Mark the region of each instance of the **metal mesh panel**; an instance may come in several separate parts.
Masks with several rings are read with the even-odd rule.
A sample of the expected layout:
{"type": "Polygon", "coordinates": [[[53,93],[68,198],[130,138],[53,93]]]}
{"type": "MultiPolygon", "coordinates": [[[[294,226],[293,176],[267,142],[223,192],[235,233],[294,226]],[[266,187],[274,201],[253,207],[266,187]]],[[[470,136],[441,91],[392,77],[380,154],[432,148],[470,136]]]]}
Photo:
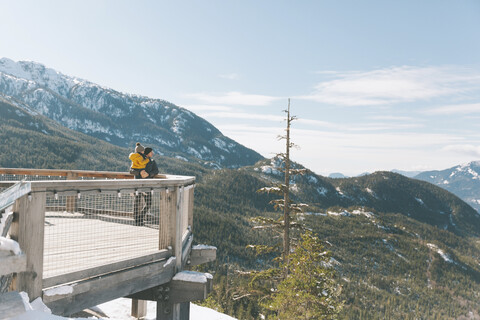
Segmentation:
{"type": "Polygon", "coordinates": [[[0,181],[19,181],[23,180],[32,181],[56,180],[66,180],[66,177],[64,176],[41,175],[35,175],[15,174],[0,174],[0,181]]]}
{"type": "MultiPolygon", "coordinates": [[[[36,175],[14,174],[0,174],[0,181],[7,182],[12,182],[25,180],[28,181],[36,181],[55,180],[66,180],[66,176],[52,176],[36,175]]],[[[7,186],[0,186],[0,192],[1,192],[9,187],[7,186]]]]}
{"type": "Polygon", "coordinates": [[[76,196],[66,195],[47,195],[45,220],[44,265],[44,278],[92,268],[155,253],[164,248],[159,246],[159,236],[163,231],[159,232],[160,202],[162,190],[157,189],[150,192],[139,192],[135,194],[100,193],[96,194],[80,194],[76,196]]]}

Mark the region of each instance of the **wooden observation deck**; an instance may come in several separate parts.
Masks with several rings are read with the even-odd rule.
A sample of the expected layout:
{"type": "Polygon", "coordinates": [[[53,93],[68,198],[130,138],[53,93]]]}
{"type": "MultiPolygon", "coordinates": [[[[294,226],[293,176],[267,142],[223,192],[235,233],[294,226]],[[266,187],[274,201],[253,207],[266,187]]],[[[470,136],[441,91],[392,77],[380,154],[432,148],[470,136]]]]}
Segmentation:
{"type": "MultiPolygon", "coordinates": [[[[134,180],[133,176],[125,173],[71,170],[0,169],[0,211],[4,221],[0,236],[8,236],[19,244],[23,254],[15,255],[0,250],[0,276],[13,276],[9,290],[27,292],[31,301],[40,296],[54,314],[67,316],[87,308],[121,297],[132,297],[132,315],[139,317],[145,315],[145,300],[157,301],[157,319],[189,319],[189,302],[205,299],[212,286],[211,275],[185,270],[192,266],[215,260],[217,248],[203,245],[193,247],[193,202],[195,177],[167,175],[159,175],[154,179],[134,180]]],[[[12,292],[0,292],[0,310],[16,310],[1,299],[2,294],[11,296],[12,292]]]]}

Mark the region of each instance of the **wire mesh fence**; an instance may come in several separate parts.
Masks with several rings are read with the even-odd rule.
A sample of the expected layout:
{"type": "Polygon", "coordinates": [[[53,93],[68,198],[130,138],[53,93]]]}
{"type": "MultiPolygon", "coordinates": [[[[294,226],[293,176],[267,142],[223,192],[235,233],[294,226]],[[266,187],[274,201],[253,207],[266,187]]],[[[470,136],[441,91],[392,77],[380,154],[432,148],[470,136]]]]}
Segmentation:
{"type": "Polygon", "coordinates": [[[162,189],[158,189],[147,192],[108,194],[101,193],[72,196],[66,195],[47,195],[47,200],[45,217],[44,248],[44,278],[91,268],[154,253],[166,248],[161,247],[159,225],[161,213],[160,204],[162,189]]]}

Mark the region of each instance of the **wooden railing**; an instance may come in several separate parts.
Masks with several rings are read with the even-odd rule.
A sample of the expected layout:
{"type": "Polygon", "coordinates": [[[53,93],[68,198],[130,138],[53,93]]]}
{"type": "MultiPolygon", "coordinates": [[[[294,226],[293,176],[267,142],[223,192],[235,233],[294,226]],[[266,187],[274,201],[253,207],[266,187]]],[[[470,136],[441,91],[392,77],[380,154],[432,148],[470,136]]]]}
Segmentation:
{"type": "Polygon", "coordinates": [[[0,168],[0,185],[4,187],[14,184],[18,180],[27,180],[30,190],[14,202],[13,210],[15,217],[9,231],[10,237],[18,242],[27,259],[25,272],[18,273],[14,285],[14,290],[27,292],[31,300],[43,296],[44,302],[61,314],[90,306],[92,302],[83,296],[85,291],[94,295],[98,289],[97,302],[106,301],[119,296],[125,296],[157,286],[170,280],[174,274],[182,270],[190,254],[192,241],[193,215],[193,195],[195,178],[186,176],[160,175],[153,179],[134,180],[129,173],[67,170],[10,169],[0,168]],[[132,245],[130,237],[118,240],[97,239],[93,246],[85,243],[89,237],[78,237],[77,229],[87,221],[102,221],[116,232],[121,228],[134,238],[144,236],[144,229],[157,234],[158,240],[149,250],[136,252],[134,256],[121,256],[100,265],[92,265],[64,272],[46,265],[46,260],[56,256],[65,259],[80,252],[84,253],[88,249],[95,259],[104,254],[100,252],[101,241],[107,241],[111,251],[125,252],[130,250],[132,245]],[[138,227],[133,224],[132,202],[141,193],[156,195],[154,207],[158,210],[157,221],[146,227],[138,227]],[[76,283],[68,299],[76,295],[77,307],[71,308],[65,307],[61,295],[48,294],[49,288],[61,286],[70,283],[76,283]],[[63,223],[69,223],[68,231],[60,237],[54,232],[53,241],[69,241],[69,252],[60,253],[45,235],[63,223]],[[129,202],[121,217],[112,218],[112,212],[119,211],[112,203],[98,205],[103,197],[111,201],[123,201],[129,202]],[[111,280],[106,284],[107,275],[113,275],[120,271],[124,272],[121,279],[110,276],[111,280]],[[96,197],[101,200],[86,200],[80,208],[81,197],[96,197]],[[94,287],[91,281],[98,281],[94,287]],[[131,277],[132,285],[126,277],[131,277]],[[74,217],[81,219],[72,222],[74,217]],[[146,280],[142,282],[142,273],[146,280]]]}

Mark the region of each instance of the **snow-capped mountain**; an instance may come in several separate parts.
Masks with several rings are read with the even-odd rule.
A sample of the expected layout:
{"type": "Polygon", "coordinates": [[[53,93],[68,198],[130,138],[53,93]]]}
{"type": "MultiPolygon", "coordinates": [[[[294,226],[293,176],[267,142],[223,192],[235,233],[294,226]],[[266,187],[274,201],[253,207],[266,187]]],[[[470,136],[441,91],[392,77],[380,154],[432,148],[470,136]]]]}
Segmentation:
{"type": "Polygon", "coordinates": [[[480,212],[480,161],[474,161],[469,163],[460,165],[447,169],[439,171],[428,171],[418,174],[415,178],[435,184],[453,193],[462,199],[478,211],[480,212]]]}
{"type": "Polygon", "coordinates": [[[16,62],[3,57],[0,61],[0,97],[29,112],[43,115],[69,128],[123,147],[133,147],[137,141],[152,147],[160,154],[190,161],[195,161],[212,168],[229,167],[236,167],[253,164],[263,158],[258,153],[239,144],[224,135],[208,122],[189,111],[164,100],[123,93],[74,77],[68,76],[35,62],[20,61],[16,62]]]}

